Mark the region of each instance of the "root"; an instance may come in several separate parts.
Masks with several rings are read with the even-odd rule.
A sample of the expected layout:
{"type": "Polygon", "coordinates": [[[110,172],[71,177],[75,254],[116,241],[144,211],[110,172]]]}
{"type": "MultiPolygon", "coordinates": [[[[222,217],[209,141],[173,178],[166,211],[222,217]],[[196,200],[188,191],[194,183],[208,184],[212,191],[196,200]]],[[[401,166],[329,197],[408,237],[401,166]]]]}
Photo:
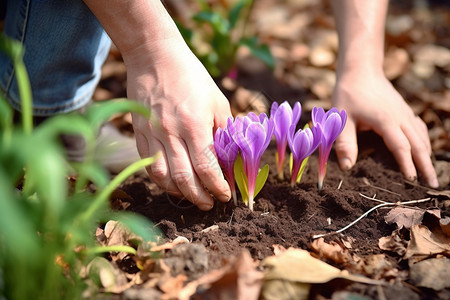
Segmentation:
{"type": "Polygon", "coordinates": [[[375,199],[375,196],[371,198],[367,196],[360,193],[360,196],[364,197],[364,198],[377,201],[382,203],[373,207],[366,212],[355,220],[346,226],[336,231],[323,234],[321,234],[313,235],[312,239],[334,235],[342,232],[346,230],[354,225],[373,211],[379,208],[387,206],[400,206],[420,203],[430,201],[431,199],[432,198],[427,198],[415,200],[406,201],[402,202],[389,202],[377,199],[375,199]]]}

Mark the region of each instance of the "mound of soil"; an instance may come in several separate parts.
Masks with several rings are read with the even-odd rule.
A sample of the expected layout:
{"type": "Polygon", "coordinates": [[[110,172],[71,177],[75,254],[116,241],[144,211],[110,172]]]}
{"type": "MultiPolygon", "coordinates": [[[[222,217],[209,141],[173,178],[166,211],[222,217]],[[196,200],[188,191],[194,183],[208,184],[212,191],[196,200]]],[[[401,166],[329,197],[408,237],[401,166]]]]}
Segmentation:
{"type": "MultiPolygon", "coordinates": [[[[271,172],[267,182],[256,199],[255,211],[250,211],[242,202],[236,207],[232,202],[223,204],[217,201],[211,211],[203,212],[192,206],[187,202],[171,198],[145,176],[131,178],[121,188],[131,196],[129,210],[135,211],[149,218],[161,231],[167,239],[172,240],[179,236],[184,236],[194,243],[201,244],[208,250],[208,266],[204,272],[220,268],[225,260],[240,253],[244,248],[249,250],[253,258],[259,261],[273,254],[273,244],[311,250],[312,235],[337,230],[347,225],[378,203],[360,196],[361,194],[390,202],[413,200],[426,198],[429,189],[417,183],[406,182],[397,168],[395,161],[378,136],[368,133],[359,135],[360,153],[356,165],[348,172],[340,170],[333,153],[330,158],[323,191],[317,190],[318,162],[317,154],[311,157],[301,183],[292,188],[288,182],[277,180],[274,155],[276,148],[276,144],[271,144],[261,160],[270,165],[271,172]]],[[[341,234],[328,237],[325,241],[344,239],[351,241],[351,252],[361,257],[384,252],[378,246],[378,239],[391,234],[396,225],[386,225],[384,218],[388,210],[378,209],[341,234]]],[[[406,285],[393,285],[391,291],[397,298],[400,290],[411,299],[420,297],[415,289],[406,285]]],[[[370,296],[374,288],[366,285],[354,284],[348,287],[361,294],[370,296]]],[[[400,262],[399,256],[392,253],[385,253],[394,266],[400,270],[408,269],[407,265],[400,262]]],[[[440,206],[443,215],[450,215],[450,210],[436,201],[420,204],[421,207],[440,206]]],[[[193,280],[201,274],[191,274],[193,280]]],[[[287,167],[284,174],[289,178],[287,167]]]]}

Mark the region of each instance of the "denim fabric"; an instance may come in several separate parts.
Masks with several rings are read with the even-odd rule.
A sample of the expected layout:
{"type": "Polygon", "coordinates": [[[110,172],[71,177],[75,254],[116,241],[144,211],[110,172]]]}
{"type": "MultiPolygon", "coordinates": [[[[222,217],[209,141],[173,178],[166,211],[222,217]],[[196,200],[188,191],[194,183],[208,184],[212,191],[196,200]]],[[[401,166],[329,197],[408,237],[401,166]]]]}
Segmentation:
{"type": "MultiPolygon", "coordinates": [[[[108,54],[111,42],[101,25],[82,0],[7,0],[4,33],[8,36],[20,41],[25,47],[24,61],[29,74],[33,97],[33,115],[38,116],[47,116],[76,110],[86,105],[90,100],[100,77],[100,69],[108,54]]],[[[20,102],[12,64],[6,56],[0,53],[0,91],[4,94],[15,109],[20,110],[20,102]]]]}

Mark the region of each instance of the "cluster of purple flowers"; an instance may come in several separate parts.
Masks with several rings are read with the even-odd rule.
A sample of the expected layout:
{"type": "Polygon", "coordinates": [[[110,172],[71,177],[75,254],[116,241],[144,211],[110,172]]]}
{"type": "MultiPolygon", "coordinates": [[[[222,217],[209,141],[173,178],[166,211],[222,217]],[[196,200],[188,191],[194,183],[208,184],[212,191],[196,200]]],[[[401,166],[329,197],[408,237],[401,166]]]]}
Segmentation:
{"type": "Polygon", "coordinates": [[[347,117],[346,112],[333,108],[326,112],[321,108],[313,108],[312,113],[312,128],[296,129],[301,113],[301,104],[296,102],[293,109],[286,100],[281,106],[274,102],[271,109],[270,119],[264,112],[258,116],[253,113],[235,119],[229,118],[225,128],[220,128],[215,132],[214,144],[219,162],[232,191],[235,204],[237,204],[235,182],[238,181],[238,187],[244,186],[240,179],[244,177],[245,186],[241,189],[241,194],[245,193],[245,201],[253,211],[253,199],[259,191],[258,186],[262,186],[267,178],[267,174],[260,176],[259,167],[262,154],[267,148],[274,135],[277,143],[277,166],[279,178],[283,180],[283,169],[287,145],[289,145],[292,157],[291,176],[291,184],[294,185],[297,181],[302,163],[319,147],[319,189],[322,188],[326,170],[326,165],[333,143],[344,128],[347,117]],[[236,167],[239,153],[242,160],[244,176],[236,173],[236,167]]]}

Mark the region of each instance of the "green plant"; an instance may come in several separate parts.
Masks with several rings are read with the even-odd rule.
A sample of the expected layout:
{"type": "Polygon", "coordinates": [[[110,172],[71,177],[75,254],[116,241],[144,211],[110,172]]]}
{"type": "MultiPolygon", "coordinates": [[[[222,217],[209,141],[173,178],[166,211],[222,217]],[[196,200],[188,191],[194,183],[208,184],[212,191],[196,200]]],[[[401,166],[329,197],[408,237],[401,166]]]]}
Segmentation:
{"type": "Polygon", "coordinates": [[[113,114],[119,112],[130,111],[149,116],[148,109],[134,101],[113,101],[102,104],[92,105],[84,116],[76,114],[61,115],[50,118],[33,130],[31,110],[32,102],[29,80],[22,59],[22,48],[19,43],[0,35],[0,50],[6,53],[13,62],[20,93],[22,112],[22,125],[19,129],[13,122],[13,112],[7,101],[0,96],[0,242],[0,299],[76,299],[81,297],[84,286],[79,274],[80,267],[94,257],[96,253],[112,251],[127,251],[133,254],[134,248],[123,246],[103,248],[95,245],[94,234],[98,222],[108,220],[112,217],[122,222],[145,240],[154,239],[154,232],[150,231],[151,225],[143,216],[112,212],[107,207],[109,194],[127,177],[140,168],[151,164],[155,158],[143,159],[131,165],[110,181],[108,172],[94,161],[94,146],[96,133],[100,125],[113,114]],[[64,156],[64,151],[59,142],[59,134],[81,134],[88,141],[85,162],[69,166],[64,156]],[[71,192],[68,176],[70,168],[74,168],[78,175],[77,183],[71,192]],[[94,194],[86,189],[87,182],[93,182],[98,190],[94,194]]]}
{"type": "Polygon", "coordinates": [[[248,36],[246,30],[249,18],[253,5],[253,0],[238,0],[229,8],[225,6],[225,1],[220,1],[221,5],[213,5],[205,0],[197,0],[201,11],[192,17],[193,24],[189,26],[177,22],[177,25],[185,40],[213,77],[219,77],[227,75],[235,68],[237,50],[243,46],[248,47],[252,54],[267,64],[270,68],[274,68],[275,62],[267,45],[260,44],[256,36],[248,36]]]}

